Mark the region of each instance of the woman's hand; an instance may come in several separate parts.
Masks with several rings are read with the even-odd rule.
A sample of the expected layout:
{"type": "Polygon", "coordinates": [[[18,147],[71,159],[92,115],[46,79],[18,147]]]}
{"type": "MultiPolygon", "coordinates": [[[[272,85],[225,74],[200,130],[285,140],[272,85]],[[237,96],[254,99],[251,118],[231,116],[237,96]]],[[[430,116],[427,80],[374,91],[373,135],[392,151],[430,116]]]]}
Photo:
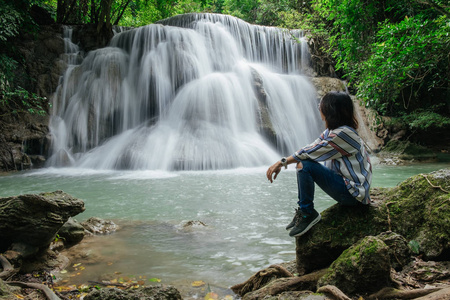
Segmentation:
{"type": "Polygon", "coordinates": [[[280,173],[282,166],[281,162],[279,161],[278,161],[270,167],[269,168],[266,173],[266,175],[268,179],[271,183],[276,179],[278,174],[280,173]],[[273,175],[273,180],[272,178],[273,175]]]}

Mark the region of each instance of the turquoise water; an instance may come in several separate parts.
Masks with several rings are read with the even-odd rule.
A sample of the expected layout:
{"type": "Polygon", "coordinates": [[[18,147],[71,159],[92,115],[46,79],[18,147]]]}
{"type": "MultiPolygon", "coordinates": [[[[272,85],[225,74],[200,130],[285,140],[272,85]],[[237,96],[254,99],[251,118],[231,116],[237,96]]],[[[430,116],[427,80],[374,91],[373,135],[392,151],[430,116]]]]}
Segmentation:
{"type": "MultiPolygon", "coordinates": [[[[296,181],[294,168],[283,171],[272,185],[265,177],[266,168],[254,168],[219,171],[184,172],[132,171],[101,171],[77,169],[47,169],[18,173],[0,177],[0,197],[62,190],[85,201],[86,211],[74,218],[82,222],[92,216],[112,220],[122,228],[115,233],[110,235],[86,239],[87,244],[77,247],[90,255],[89,265],[75,277],[71,277],[71,282],[81,283],[120,273],[129,276],[142,276],[161,279],[162,283],[178,283],[202,280],[212,285],[227,287],[245,281],[255,272],[272,264],[295,259],[295,244],[284,229],[285,225],[291,221],[296,205],[296,181]],[[198,220],[207,225],[185,229],[182,225],[191,220],[198,220]]],[[[426,173],[446,167],[450,167],[450,163],[422,164],[403,166],[374,166],[373,187],[391,187],[414,174],[426,173]]],[[[336,203],[319,189],[316,193],[316,208],[321,211],[336,203]]]]}

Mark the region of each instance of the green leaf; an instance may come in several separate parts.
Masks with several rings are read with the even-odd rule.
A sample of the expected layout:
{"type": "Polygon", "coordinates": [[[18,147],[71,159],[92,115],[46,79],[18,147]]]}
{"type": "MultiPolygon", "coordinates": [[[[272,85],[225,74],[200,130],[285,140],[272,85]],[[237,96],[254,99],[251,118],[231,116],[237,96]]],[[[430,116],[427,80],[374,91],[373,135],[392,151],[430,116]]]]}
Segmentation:
{"type": "Polygon", "coordinates": [[[418,242],[414,240],[412,240],[409,242],[409,246],[412,252],[416,254],[419,254],[420,246],[418,242]]]}

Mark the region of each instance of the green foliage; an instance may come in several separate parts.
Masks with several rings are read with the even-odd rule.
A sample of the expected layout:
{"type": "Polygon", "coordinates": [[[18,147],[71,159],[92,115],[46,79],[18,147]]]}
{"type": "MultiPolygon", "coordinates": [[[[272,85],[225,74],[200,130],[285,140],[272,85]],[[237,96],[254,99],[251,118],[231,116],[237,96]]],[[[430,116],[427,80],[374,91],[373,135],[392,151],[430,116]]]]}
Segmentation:
{"type": "Polygon", "coordinates": [[[5,3],[0,4],[0,92],[8,88],[13,77],[13,72],[16,67],[17,63],[14,59],[7,55],[6,53],[10,48],[8,41],[11,38],[18,35],[23,19],[22,15],[12,6],[5,3]]]}
{"type": "Polygon", "coordinates": [[[319,15],[325,19],[328,23],[329,28],[331,52],[337,63],[336,67],[348,73],[354,72],[358,63],[364,60],[368,54],[368,50],[365,45],[372,42],[377,21],[380,12],[383,8],[374,1],[352,0],[313,0],[314,8],[319,15]]]}
{"type": "Polygon", "coordinates": [[[231,15],[242,19],[248,22],[255,23],[256,19],[256,15],[257,9],[260,3],[260,0],[224,0],[223,5],[223,13],[231,15]]]}
{"type": "Polygon", "coordinates": [[[4,54],[0,54],[0,91],[6,90],[10,85],[10,81],[13,77],[13,72],[15,68],[17,63],[15,60],[8,56],[4,54]]]}
{"type": "Polygon", "coordinates": [[[408,244],[412,252],[417,255],[418,254],[420,253],[420,245],[417,241],[413,240],[411,240],[408,244]]]}
{"type": "Polygon", "coordinates": [[[350,89],[356,90],[358,95],[366,105],[372,107],[381,114],[400,117],[410,113],[417,119],[413,121],[404,119],[411,128],[419,129],[430,128],[445,120],[448,113],[444,106],[449,104],[449,81],[450,71],[448,54],[450,47],[450,9],[446,2],[426,0],[421,1],[385,0],[380,2],[359,0],[312,0],[315,15],[320,16],[323,21],[317,22],[317,16],[309,19],[319,24],[325,24],[322,31],[327,38],[329,45],[328,51],[336,62],[336,69],[343,73],[349,83],[350,89]]]}
{"type": "Polygon", "coordinates": [[[20,26],[23,20],[23,18],[21,14],[11,6],[7,4],[0,5],[0,42],[2,43],[6,42],[8,38],[12,37],[18,34],[20,26]]]}
{"type": "Polygon", "coordinates": [[[47,115],[47,110],[46,108],[50,106],[50,103],[48,102],[46,97],[41,97],[33,93],[31,93],[20,87],[15,90],[11,91],[0,91],[0,107],[8,114],[28,113],[42,115],[47,115]]]}
{"type": "Polygon", "coordinates": [[[437,129],[450,128],[450,118],[437,113],[431,108],[427,110],[420,109],[410,113],[406,114],[399,118],[402,122],[406,123],[411,130],[420,130],[437,129]]]}
{"type": "Polygon", "coordinates": [[[448,52],[450,48],[450,29],[444,16],[432,21],[418,16],[405,19],[397,24],[386,21],[380,24],[380,28],[377,33],[377,42],[372,44],[372,54],[367,60],[360,64],[361,72],[358,85],[360,97],[370,106],[384,114],[394,114],[411,108],[428,107],[436,104],[427,94],[433,95],[434,90],[443,90],[448,89],[448,52]]]}

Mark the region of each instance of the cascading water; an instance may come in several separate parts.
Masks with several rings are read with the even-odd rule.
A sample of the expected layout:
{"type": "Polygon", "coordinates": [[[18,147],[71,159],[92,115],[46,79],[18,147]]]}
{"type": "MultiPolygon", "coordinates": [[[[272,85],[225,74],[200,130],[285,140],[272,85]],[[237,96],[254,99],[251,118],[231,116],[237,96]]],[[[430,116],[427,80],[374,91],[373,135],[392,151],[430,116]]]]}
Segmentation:
{"type": "Polygon", "coordinates": [[[288,155],[315,138],[321,130],[322,125],[318,111],[315,89],[302,73],[307,53],[299,32],[252,25],[230,16],[211,14],[187,14],[164,20],[159,23],[116,34],[108,47],[90,52],[80,65],[69,68],[55,94],[53,102],[54,112],[50,126],[53,137],[52,156],[49,160],[50,165],[57,166],[68,164],[85,168],[107,169],[188,170],[219,169],[268,165],[283,155],[288,155]]]}

